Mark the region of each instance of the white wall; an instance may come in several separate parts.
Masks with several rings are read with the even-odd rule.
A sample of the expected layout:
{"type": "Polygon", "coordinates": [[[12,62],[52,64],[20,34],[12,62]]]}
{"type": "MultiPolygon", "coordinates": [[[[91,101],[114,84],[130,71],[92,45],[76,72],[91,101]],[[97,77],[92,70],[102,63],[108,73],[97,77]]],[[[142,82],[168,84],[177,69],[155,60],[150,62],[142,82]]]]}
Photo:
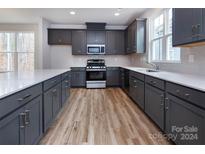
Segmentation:
{"type": "MultiPolygon", "coordinates": [[[[192,74],[205,75],[205,68],[204,70],[205,62],[205,46],[199,46],[201,47],[187,48],[181,48],[181,63],[158,63],[160,67],[160,69],[168,71],[177,72],[188,73],[192,74]],[[190,62],[189,59],[190,55],[194,57],[194,62],[190,62]]],[[[147,67],[151,67],[147,65],[146,62],[148,58],[149,46],[149,28],[147,23],[147,49],[146,54],[134,54],[130,55],[130,60],[132,65],[134,66],[147,67]]],[[[160,11],[162,10],[160,9],[151,9],[151,10],[144,13],[141,17],[144,18],[148,18],[148,23],[150,18],[160,11]]]]}
{"type": "Polygon", "coordinates": [[[87,60],[87,59],[96,58],[101,58],[105,59],[107,67],[108,66],[122,66],[120,65],[128,66],[131,64],[130,61],[129,56],[115,55],[101,55],[97,56],[79,55],[72,55],[72,46],[60,46],[62,45],[57,46],[53,45],[55,46],[50,46],[51,60],[51,68],[56,69],[61,68],[65,68],[81,66],[83,67],[86,66],[87,60]]]}

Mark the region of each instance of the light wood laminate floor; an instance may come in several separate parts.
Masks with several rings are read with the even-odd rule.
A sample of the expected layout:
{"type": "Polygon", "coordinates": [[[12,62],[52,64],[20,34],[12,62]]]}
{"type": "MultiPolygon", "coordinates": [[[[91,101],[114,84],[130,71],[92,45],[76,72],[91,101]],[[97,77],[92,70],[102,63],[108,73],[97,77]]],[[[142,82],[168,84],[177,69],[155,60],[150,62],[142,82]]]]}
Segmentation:
{"type": "Polygon", "coordinates": [[[40,142],[40,144],[110,144],[171,144],[164,138],[154,138],[153,135],[162,135],[161,131],[156,126],[120,88],[90,89],[76,88],[71,90],[71,95],[68,104],[67,102],[52,125],[46,133],[40,142]]]}

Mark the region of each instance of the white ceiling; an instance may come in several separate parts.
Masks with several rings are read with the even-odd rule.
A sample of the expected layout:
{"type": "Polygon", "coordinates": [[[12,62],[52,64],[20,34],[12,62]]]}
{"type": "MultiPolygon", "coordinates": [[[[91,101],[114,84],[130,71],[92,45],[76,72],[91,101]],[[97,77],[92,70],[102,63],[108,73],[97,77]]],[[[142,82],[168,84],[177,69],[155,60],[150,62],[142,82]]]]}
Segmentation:
{"type": "Polygon", "coordinates": [[[0,23],[36,23],[38,22],[40,17],[42,17],[48,20],[53,24],[83,24],[86,22],[104,22],[108,24],[109,25],[118,25],[125,26],[131,21],[135,18],[139,17],[143,12],[147,10],[148,9],[142,8],[126,8],[120,9],[120,15],[118,16],[114,16],[114,13],[118,11],[118,9],[116,8],[72,8],[74,9],[68,8],[39,8],[23,9],[19,8],[7,9],[0,8],[0,23]],[[74,11],[77,13],[74,15],[70,15],[69,11],[74,11]]]}

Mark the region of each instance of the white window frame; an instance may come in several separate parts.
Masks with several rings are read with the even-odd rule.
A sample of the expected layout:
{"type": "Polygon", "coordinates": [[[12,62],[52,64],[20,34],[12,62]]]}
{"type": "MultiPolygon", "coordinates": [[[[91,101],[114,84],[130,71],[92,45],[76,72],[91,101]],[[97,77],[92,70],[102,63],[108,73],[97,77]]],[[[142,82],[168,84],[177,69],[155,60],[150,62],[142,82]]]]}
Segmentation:
{"type": "Polygon", "coordinates": [[[156,15],[152,17],[149,23],[150,23],[149,26],[150,31],[149,38],[150,38],[149,41],[149,59],[148,57],[149,62],[156,63],[181,63],[181,49],[180,52],[180,60],[167,60],[168,49],[167,51],[168,46],[167,41],[169,36],[172,36],[172,33],[168,33],[168,15],[169,11],[168,13],[169,8],[165,8],[167,9],[164,9],[156,14],[156,15]],[[161,15],[162,13],[163,15],[163,36],[156,38],[154,38],[154,19],[155,19],[161,15]],[[153,53],[153,42],[157,40],[160,40],[158,39],[162,39],[162,60],[154,60],[152,59],[153,53]]]}
{"type": "Polygon", "coordinates": [[[34,55],[34,66],[33,66],[35,70],[35,53],[36,55],[35,48],[35,39],[36,35],[34,31],[25,31],[19,30],[21,31],[0,31],[0,33],[15,33],[15,51],[13,52],[2,52],[5,53],[9,53],[14,54],[14,66],[13,70],[8,70],[11,71],[18,71],[18,57],[19,53],[26,53],[24,52],[17,52],[17,34],[20,33],[33,33],[34,35],[34,52],[25,52],[28,53],[33,53],[34,55]]]}

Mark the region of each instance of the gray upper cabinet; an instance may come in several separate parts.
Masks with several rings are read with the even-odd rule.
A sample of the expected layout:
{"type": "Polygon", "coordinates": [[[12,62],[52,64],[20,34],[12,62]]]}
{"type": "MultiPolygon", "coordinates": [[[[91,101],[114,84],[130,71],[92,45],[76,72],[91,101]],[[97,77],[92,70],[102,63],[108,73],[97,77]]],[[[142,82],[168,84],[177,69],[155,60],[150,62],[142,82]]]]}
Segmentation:
{"type": "Polygon", "coordinates": [[[146,19],[138,19],[131,23],[126,30],[126,52],[129,53],[145,53],[146,51],[146,19]]]}
{"type": "Polygon", "coordinates": [[[87,54],[87,48],[86,35],[86,31],[84,30],[73,30],[72,33],[72,54],[75,55],[83,55],[87,54]]]}
{"type": "Polygon", "coordinates": [[[125,32],[121,30],[122,31],[118,30],[109,30],[111,31],[106,31],[106,48],[105,50],[106,54],[125,54],[125,32]]]}
{"type": "Polygon", "coordinates": [[[166,113],[166,133],[176,136],[176,139],[171,139],[177,144],[187,144],[191,145],[196,144],[205,144],[205,110],[204,110],[189,103],[172,95],[168,94],[167,93],[166,106],[165,105],[166,113]]]}
{"type": "Polygon", "coordinates": [[[101,30],[97,31],[93,31],[89,30],[87,32],[87,44],[105,44],[106,43],[105,39],[106,41],[106,36],[104,35],[106,35],[104,30],[100,31],[101,30]]]}
{"type": "Polygon", "coordinates": [[[164,91],[163,91],[152,86],[148,84],[146,84],[145,87],[145,111],[158,126],[163,130],[164,130],[164,94],[165,96],[164,91]]]}
{"type": "Polygon", "coordinates": [[[67,29],[48,29],[48,44],[51,45],[71,45],[71,30],[67,29]]]}
{"type": "Polygon", "coordinates": [[[192,46],[193,43],[197,43],[205,40],[205,19],[204,21],[205,15],[204,17],[205,10],[201,8],[174,8],[173,11],[172,31],[173,35],[172,39],[173,43],[173,46],[183,46],[181,45],[188,46],[192,46]]]}

